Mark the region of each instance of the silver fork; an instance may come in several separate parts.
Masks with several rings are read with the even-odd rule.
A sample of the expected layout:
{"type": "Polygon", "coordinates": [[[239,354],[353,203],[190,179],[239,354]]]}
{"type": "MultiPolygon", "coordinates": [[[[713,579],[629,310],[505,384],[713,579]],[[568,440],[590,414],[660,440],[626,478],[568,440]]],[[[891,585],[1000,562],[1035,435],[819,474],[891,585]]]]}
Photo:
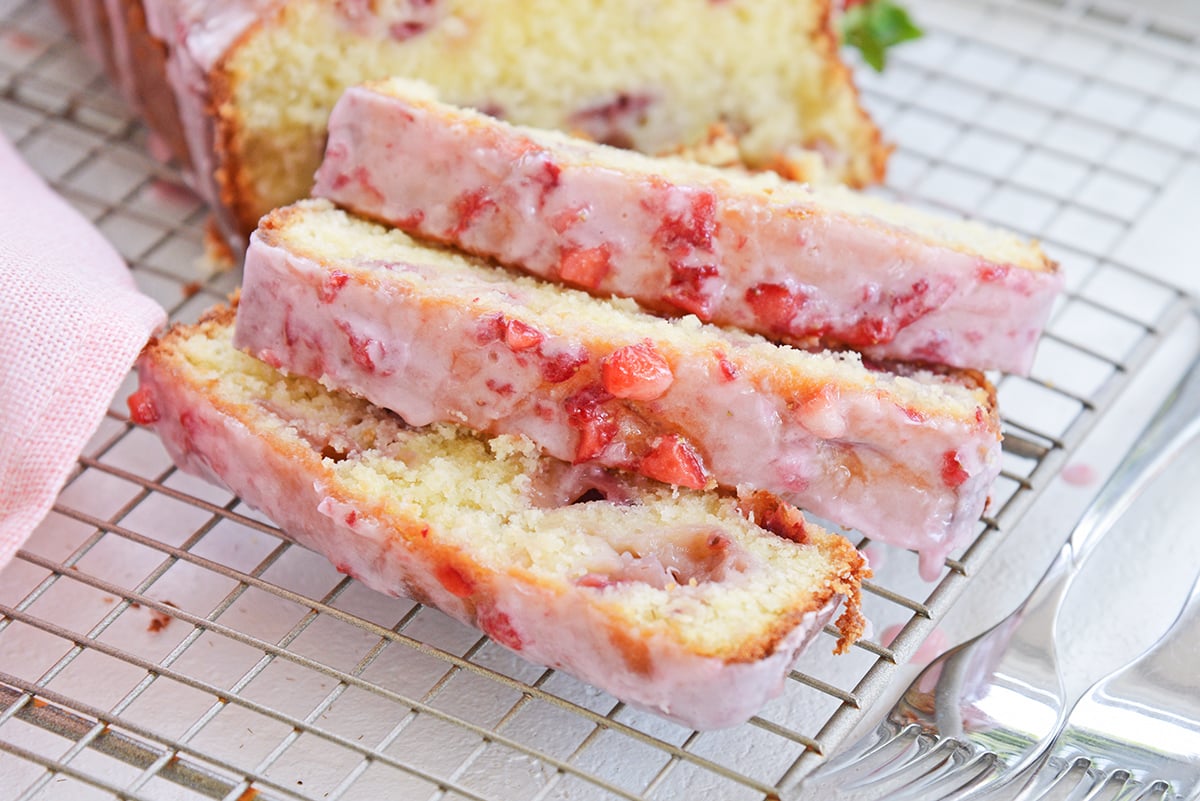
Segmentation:
{"type": "Polygon", "coordinates": [[[1092,686],[1074,707],[1047,757],[1023,788],[1017,799],[1045,798],[1069,790],[1068,798],[1099,797],[1132,801],[1190,799],[1200,795],[1200,573],[1188,599],[1170,630],[1143,654],[1092,686]]]}
{"type": "Polygon", "coordinates": [[[1033,764],[1042,755],[1062,725],[1068,708],[1055,649],[1055,628],[1061,604],[1073,580],[1097,544],[1153,479],[1200,433],[1200,361],[1194,361],[1077,524],[1070,537],[1026,601],[1007,618],[979,636],[941,655],[923,670],[874,731],[807,777],[805,785],[821,789],[826,796],[842,791],[861,797],[904,799],[976,798],[1001,788],[1033,764]]]}

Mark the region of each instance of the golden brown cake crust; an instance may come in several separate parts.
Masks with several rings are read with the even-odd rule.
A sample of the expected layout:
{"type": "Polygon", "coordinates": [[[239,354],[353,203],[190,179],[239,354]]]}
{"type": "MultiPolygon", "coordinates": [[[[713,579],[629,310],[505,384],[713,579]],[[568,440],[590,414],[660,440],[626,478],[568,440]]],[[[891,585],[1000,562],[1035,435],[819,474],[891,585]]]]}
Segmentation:
{"type": "Polygon", "coordinates": [[[259,18],[244,30],[218,62],[210,74],[210,115],[214,124],[215,178],[222,203],[233,213],[241,237],[246,238],[257,226],[259,218],[264,212],[264,202],[259,196],[245,162],[244,123],[235,101],[235,78],[230,67],[230,62],[240,46],[254,37],[273,19],[282,16],[284,10],[282,6],[259,18]]]}
{"type": "Polygon", "coordinates": [[[166,77],[166,46],[149,32],[144,8],[141,0],[122,0],[125,27],[132,60],[138,67],[133,74],[141,112],[149,125],[164,141],[172,154],[186,167],[191,166],[191,159],[174,92],[166,77]]]}

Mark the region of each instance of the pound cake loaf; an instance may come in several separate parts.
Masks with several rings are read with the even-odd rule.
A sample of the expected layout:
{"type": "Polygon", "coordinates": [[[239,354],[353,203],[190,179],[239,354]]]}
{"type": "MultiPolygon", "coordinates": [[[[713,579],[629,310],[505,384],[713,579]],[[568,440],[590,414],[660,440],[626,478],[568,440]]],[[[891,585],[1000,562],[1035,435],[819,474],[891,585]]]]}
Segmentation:
{"type": "Polygon", "coordinates": [[[661,481],[692,488],[747,487],[767,490],[826,519],[920,553],[923,574],[936,577],[946,554],[972,533],[1000,467],[1000,431],[993,390],[979,372],[916,370],[904,376],[866,366],[858,354],[809,353],[687,318],[668,320],[640,311],[628,300],[606,300],[520,275],[357,218],[321,200],[307,200],[269,214],[250,240],[238,317],[236,344],[271,365],[356,393],[399,414],[413,426],[452,421],[484,432],[524,435],[555,458],[632,470],[661,481]]]}
{"type": "Polygon", "coordinates": [[[631,297],[650,309],[736,326],[802,347],[850,347],[874,357],[1026,373],[1062,280],[1056,267],[1033,242],[975,223],[940,218],[837,187],[809,187],[766,174],[753,176],[679,160],[654,158],[527,127],[520,127],[438,101],[428,84],[395,79],[349,89],[332,112],[328,148],[313,191],[355,212],[536,274],[596,293],[631,297]]]}
{"type": "Polygon", "coordinates": [[[850,543],[805,521],[797,510],[762,492],[744,497],[685,491],[600,468],[574,467],[538,454],[526,439],[482,436],[445,424],[415,430],[391,413],[303,378],[287,377],[233,347],[233,311],[223,307],[193,326],[176,327],[147,348],[139,361],[140,388],[129,399],[134,420],[154,426],[178,466],[223,485],[276,521],[289,538],[328,557],[341,570],[381,592],[420,600],[486,632],[493,640],[540,664],[562,669],[631,703],[700,730],[741,724],[779,691],[796,656],[841,606],[839,651],[861,633],[860,581],[869,571],[850,543]]]}
{"type": "Polygon", "coordinates": [[[559,0],[232,0],[208,3],[180,0],[58,0],[92,51],[103,54],[136,108],[158,111],[164,82],[170,86],[176,119],[160,113],[154,120],[168,144],[185,143],[197,188],[212,204],[226,233],[248,235],[264,212],[307,195],[321,156],[328,113],[343,90],[362,81],[399,75],[432,81],[449,100],[516,122],[558,129],[652,153],[701,147],[720,129],[734,141],[731,158],[754,168],[776,168],[805,175],[823,174],[858,186],[880,181],[889,150],[862,107],[848,70],[840,60],[828,0],[606,0],[602,3],[559,0]]]}

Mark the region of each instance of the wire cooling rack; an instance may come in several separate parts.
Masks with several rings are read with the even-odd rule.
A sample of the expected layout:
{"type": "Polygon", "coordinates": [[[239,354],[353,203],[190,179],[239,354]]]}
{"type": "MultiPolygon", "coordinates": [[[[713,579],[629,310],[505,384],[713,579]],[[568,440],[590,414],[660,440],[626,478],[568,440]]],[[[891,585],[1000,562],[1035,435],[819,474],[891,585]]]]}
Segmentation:
{"type": "MultiPolygon", "coordinates": [[[[125,384],[45,523],[0,577],[0,799],[566,799],[773,798],[791,795],[798,780],[849,735],[998,545],[1191,308],[1183,292],[1112,255],[1141,227],[1160,193],[1180,171],[1200,166],[1200,33],[1185,26],[1095,2],[921,2],[910,3],[928,36],[897,51],[883,77],[860,70],[864,98],[898,148],[884,194],[1003,225],[1039,239],[1066,270],[1069,289],[1055,313],[1031,379],[997,377],[1006,431],[1003,475],[973,543],[949,560],[938,582],[920,582],[912,555],[862,540],[878,569],[864,604],[874,632],[843,657],[831,657],[831,630],[797,663],[783,695],[746,726],[698,734],[633,710],[568,676],[531,665],[431,609],[371,592],[296,545],[236,498],[177,472],[152,434],[131,424],[124,411],[125,384]]],[[[41,174],[108,235],[131,264],[138,284],[180,320],[189,321],[236,286],[236,273],[202,273],[204,209],[171,169],[149,156],[157,147],[41,0],[0,0],[0,126],[41,174]]]]}

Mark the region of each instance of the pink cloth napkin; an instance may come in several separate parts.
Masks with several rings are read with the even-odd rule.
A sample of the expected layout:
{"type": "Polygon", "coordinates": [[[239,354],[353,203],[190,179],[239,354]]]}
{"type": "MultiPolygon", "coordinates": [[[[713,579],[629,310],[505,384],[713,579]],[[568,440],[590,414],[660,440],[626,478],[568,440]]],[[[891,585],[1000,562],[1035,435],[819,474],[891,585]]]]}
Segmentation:
{"type": "Polygon", "coordinates": [[[102,235],[30,170],[9,143],[0,134],[0,569],[5,567],[51,507],[84,445],[98,426],[116,390],[150,335],[166,321],[163,308],[137,290],[124,261],[102,235]]]}

